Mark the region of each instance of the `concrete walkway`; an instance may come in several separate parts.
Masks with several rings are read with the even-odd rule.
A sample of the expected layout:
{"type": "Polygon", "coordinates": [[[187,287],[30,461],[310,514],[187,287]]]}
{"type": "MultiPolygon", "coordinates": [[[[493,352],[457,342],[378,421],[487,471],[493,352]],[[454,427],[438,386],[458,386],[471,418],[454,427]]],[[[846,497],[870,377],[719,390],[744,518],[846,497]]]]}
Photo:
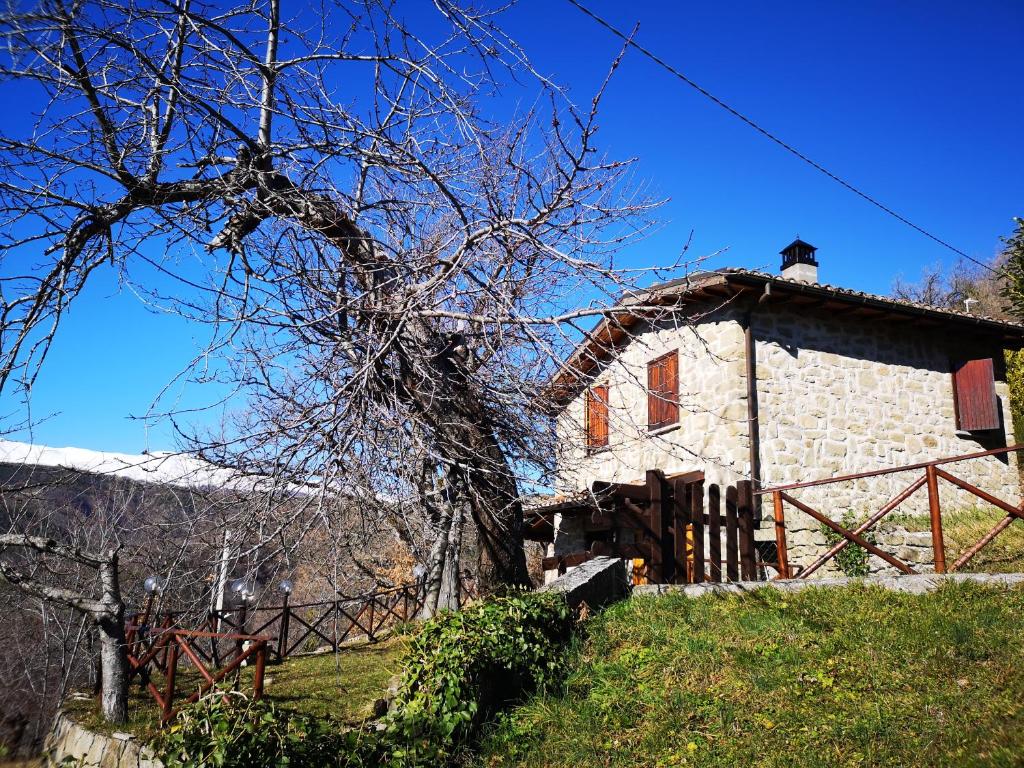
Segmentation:
{"type": "Polygon", "coordinates": [[[858,584],[917,594],[932,591],[944,582],[973,582],[992,585],[1013,586],[1024,584],[1024,573],[1001,574],[956,573],[947,575],[923,574],[884,576],[872,576],[859,578],[797,579],[771,581],[664,585],[654,584],[633,586],[632,595],[653,595],[671,593],[682,593],[691,598],[712,593],[739,594],[766,588],[773,588],[785,592],[796,592],[807,588],[836,587],[858,584]]]}

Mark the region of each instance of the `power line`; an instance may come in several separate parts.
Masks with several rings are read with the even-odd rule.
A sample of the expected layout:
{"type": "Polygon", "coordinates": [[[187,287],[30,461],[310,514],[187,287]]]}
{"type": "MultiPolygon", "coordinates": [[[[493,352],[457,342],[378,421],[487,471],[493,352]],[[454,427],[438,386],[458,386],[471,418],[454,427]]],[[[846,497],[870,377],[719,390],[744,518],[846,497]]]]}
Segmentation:
{"type": "Polygon", "coordinates": [[[765,137],[813,168],[876,207],[940,245],[997,275],[997,270],[921,227],[818,163],[711,93],[654,53],[638,43],[600,16],[593,12],[576,0],[566,0],[572,5],[629,45],[711,101],[765,137]]]}

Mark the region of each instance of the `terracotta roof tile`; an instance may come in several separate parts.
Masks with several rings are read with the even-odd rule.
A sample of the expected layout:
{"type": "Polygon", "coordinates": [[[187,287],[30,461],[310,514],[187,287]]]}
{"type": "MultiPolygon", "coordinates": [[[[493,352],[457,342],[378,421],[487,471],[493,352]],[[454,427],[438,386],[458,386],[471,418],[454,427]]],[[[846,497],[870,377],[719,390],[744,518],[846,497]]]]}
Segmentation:
{"type": "MultiPolygon", "coordinates": [[[[797,287],[807,286],[821,289],[844,297],[865,299],[905,307],[931,311],[955,317],[983,320],[1002,324],[1008,327],[1024,330],[1024,323],[1014,322],[975,313],[942,307],[859,291],[825,283],[816,283],[810,284],[787,278],[780,275],[740,268],[722,268],[706,274],[743,275],[773,282],[787,284],[797,287]]],[[[653,291],[658,291],[664,286],[651,286],[653,291]]],[[[663,287],[670,287],[670,282],[663,287]]]]}

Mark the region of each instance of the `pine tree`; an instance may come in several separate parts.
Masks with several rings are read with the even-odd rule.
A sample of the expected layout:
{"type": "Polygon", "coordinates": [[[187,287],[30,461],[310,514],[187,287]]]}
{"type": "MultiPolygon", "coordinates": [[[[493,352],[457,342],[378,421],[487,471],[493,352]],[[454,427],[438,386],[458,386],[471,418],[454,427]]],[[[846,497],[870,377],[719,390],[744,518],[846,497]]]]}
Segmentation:
{"type": "Polygon", "coordinates": [[[1024,218],[1014,217],[1016,228],[1012,235],[1001,240],[1005,243],[1002,268],[1004,276],[1001,294],[1007,303],[1006,309],[1014,315],[1017,320],[1024,321],[1024,218]]]}

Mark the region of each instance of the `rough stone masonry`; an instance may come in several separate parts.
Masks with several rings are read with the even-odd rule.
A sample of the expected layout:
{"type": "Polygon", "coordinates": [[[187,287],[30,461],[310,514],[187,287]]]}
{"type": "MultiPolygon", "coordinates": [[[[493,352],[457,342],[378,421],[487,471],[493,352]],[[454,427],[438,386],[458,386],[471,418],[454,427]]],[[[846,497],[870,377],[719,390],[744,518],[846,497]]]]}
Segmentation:
{"type": "MultiPolygon", "coordinates": [[[[660,469],[668,474],[704,470],[707,482],[726,486],[750,475],[744,330],[747,311],[755,343],[761,475],[765,487],[882,469],[1002,446],[1013,431],[1001,349],[940,327],[928,329],[902,324],[839,317],[784,305],[723,306],[691,325],[668,318],[636,327],[631,342],[599,369],[593,382],[609,385],[609,447],[595,452],[585,450],[585,392],[575,397],[559,415],[559,480],[563,491],[586,489],[593,481],[642,482],[645,470],[660,469]],[[996,362],[996,389],[1004,425],[1001,435],[975,435],[957,431],[950,361],[990,354],[996,362]],[[679,352],[679,423],[653,434],[647,430],[646,363],[674,349],[679,352]]],[[[895,474],[795,491],[795,497],[837,520],[848,510],[859,520],[878,509],[921,474],[895,474]]],[[[1016,455],[978,458],[946,467],[955,475],[1011,502],[1019,499],[1020,485],[1016,455]]],[[[820,552],[825,542],[818,523],[789,506],[786,520],[791,563],[802,564],[820,552]]],[[[978,506],[981,500],[943,481],[940,488],[943,510],[978,506]]],[[[923,488],[899,508],[901,513],[926,514],[928,498],[923,488]]],[[[560,537],[575,545],[572,521],[555,519],[560,537]]],[[[757,537],[772,538],[767,519],[757,537]]],[[[561,554],[557,539],[551,554],[561,554]]]]}

